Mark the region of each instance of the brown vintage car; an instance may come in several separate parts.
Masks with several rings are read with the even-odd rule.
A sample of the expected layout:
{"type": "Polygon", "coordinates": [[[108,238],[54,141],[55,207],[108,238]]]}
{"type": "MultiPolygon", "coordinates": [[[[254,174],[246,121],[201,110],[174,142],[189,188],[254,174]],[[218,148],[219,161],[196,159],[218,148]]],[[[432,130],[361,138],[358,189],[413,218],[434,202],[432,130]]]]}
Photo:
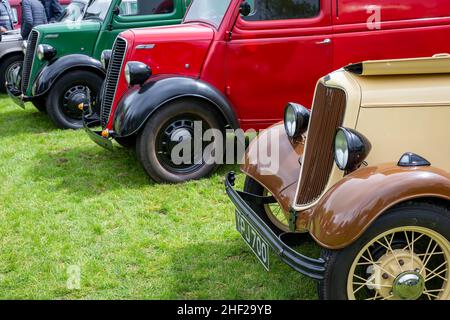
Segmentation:
{"type": "Polygon", "coordinates": [[[370,61],[350,65],[319,80],[311,113],[299,104],[291,103],[286,107],[284,123],[277,124],[260,134],[249,146],[241,170],[246,176],[244,191],[234,190],[234,173],[227,174],[226,191],[236,207],[236,227],[263,265],[269,269],[269,251],[273,251],[283,261],[297,271],[319,281],[318,294],[323,299],[377,300],[394,299],[450,299],[450,56],[445,53],[428,58],[381,61],[370,61]],[[308,234],[322,248],[320,258],[310,258],[292,249],[300,243],[308,234]],[[261,159],[261,148],[272,149],[268,160],[278,160],[275,166],[261,159]]]}

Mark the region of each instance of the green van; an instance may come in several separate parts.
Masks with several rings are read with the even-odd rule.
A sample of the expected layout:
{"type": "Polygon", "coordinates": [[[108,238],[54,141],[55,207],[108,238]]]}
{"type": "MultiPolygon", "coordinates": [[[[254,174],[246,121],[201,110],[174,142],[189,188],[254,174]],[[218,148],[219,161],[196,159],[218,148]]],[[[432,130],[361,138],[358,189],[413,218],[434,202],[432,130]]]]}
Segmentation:
{"type": "Polygon", "coordinates": [[[43,25],[35,27],[24,44],[25,56],[22,70],[13,77],[9,77],[11,83],[6,84],[8,93],[19,106],[24,107],[25,101],[31,101],[37,109],[48,114],[58,128],[78,129],[82,127],[82,110],[78,109],[81,104],[90,102],[95,112],[97,101],[105,76],[105,71],[100,61],[102,53],[105,49],[111,49],[117,35],[122,31],[133,28],[171,25],[181,23],[183,17],[190,0],[90,0],[81,22],[71,22],[43,25]]]}

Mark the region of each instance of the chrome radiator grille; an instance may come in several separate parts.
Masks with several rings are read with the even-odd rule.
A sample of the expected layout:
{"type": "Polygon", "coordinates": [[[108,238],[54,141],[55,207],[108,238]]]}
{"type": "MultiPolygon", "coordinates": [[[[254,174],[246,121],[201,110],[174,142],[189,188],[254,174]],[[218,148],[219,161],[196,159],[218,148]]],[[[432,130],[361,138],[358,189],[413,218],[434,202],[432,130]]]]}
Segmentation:
{"type": "Polygon", "coordinates": [[[39,35],[38,31],[32,30],[29,36],[28,40],[26,53],[24,59],[23,67],[22,72],[22,77],[21,90],[23,94],[25,94],[29,87],[30,75],[32,71],[32,68],[35,55],[36,47],[39,35]]]}
{"type": "Polygon", "coordinates": [[[111,109],[113,104],[118,83],[127,47],[127,42],[122,38],[118,37],[113,47],[112,53],[107,72],[106,79],[104,85],[101,103],[101,114],[100,116],[102,127],[105,128],[108,122],[110,115],[111,109]]]}
{"type": "Polygon", "coordinates": [[[346,95],[344,91],[339,89],[327,87],[319,83],[316,93],[313,109],[312,109],[310,126],[308,130],[306,146],[303,162],[297,201],[297,205],[309,205],[319,198],[327,186],[334,163],[334,140],[337,129],[342,124],[346,106],[346,95]]]}

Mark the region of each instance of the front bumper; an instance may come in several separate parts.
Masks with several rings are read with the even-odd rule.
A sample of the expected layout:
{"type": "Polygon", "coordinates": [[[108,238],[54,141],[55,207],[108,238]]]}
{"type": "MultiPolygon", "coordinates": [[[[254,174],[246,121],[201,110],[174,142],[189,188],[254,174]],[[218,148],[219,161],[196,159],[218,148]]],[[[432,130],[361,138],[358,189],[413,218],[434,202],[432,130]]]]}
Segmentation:
{"type": "Polygon", "coordinates": [[[93,116],[89,114],[88,108],[85,108],[83,114],[83,127],[90,139],[98,145],[110,151],[114,150],[113,149],[113,144],[111,138],[106,138],[102,136],[102,131],[97,131],[89,129],[92,127],[98,126],[100,125],[100,121],[98,117],[97,116],[93,116]]]}
{"type": "Polygon", "coordinates": [[[290,239],[293,234],[291,233],[285,233],[277,236],[253,210],[241,196],[241,192],[234,189],[234,184],[235,176],[234,172],[231,172],[226,176],[225,183],[226,192],[238,211],[245,216],[251,225],[255,228],[281,260],[298,272],[311,278],[317,280],[321,280],[324,278],[325,266],[325,261],[322,259],[316,259],[305,256],[292,249],[283,239],[290,239]]]}
{"type": "Polygon", "coordinates": [[[8,96],[12,99],[15,104],[24,109],[25,109],[25,102],[30,101],[31,101],[31,99],[23,94],[20,89],[19,89],[13,84],[6,82],[5,85],[8,96]]]}

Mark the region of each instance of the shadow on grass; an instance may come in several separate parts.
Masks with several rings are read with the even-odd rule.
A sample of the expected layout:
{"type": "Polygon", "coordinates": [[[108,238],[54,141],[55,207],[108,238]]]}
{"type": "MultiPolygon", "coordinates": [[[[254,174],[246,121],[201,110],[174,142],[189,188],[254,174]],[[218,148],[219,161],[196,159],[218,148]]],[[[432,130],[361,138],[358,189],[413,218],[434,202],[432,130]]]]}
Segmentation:
{"type": "Polygon", "coordinates": [[[47,114],[35,110],[30,111],[29,109],[34,107],[27,107],[26,111],[17,107],[17,110],[11,110],[0,112],[0,137],[14,136],[18,134],[36,134],[50,132],[57,129],[47,114]]]}
{"type": "Polygon", "coordinates": [[[108,190],[120,189],[125,187],[132,188],[153,184],[153,183],[142,168],[133,152],[119,147],[112,152],[103,149],[95,145],[90,144],[82,147],[67,147],[61,150],[53,151],[44,151],[36,153],[34,157],[33,165],[29,174],[36,180],[44,180],[49,182],[57,190],[62,189],[74,193],[80,193],[84,195],[98,194],[108,190]]]}
{"type": "Polygon", "coordinates": [[[275,255],[271,254],[271,269],[268,273],[259,263],[254,255],[241,239],[237,238],[236,240],[230,241],[204,243],[182,247],[172,253],[171,280],[169,290],[174,299],[250,299],[316,299],[316,283],[312,280],[299,274],[277,259],[275,255]]]}
{"type": "MultiPolygon", "coordinates": [[[[49,182],[57,190],[63,189],[75,193],[87,194],[92,193],[98,194],[108,190],[120,189],[125,187],[130,188],[136,188],[156,184],[146,173],[139,162],[134,151],[118,147],[112,152],[103,149],[94,145],[80,147],[67,147],[61,150],[51,151],[45,150],[35,154],[33,160],[33,165],[30,169],[29,175],[35,181],[43,180],[49,182]]],[[[213,176],[225,177],[226,173],[233,171],[239,172],[239,165],[221,165],[213,176]]]]}

